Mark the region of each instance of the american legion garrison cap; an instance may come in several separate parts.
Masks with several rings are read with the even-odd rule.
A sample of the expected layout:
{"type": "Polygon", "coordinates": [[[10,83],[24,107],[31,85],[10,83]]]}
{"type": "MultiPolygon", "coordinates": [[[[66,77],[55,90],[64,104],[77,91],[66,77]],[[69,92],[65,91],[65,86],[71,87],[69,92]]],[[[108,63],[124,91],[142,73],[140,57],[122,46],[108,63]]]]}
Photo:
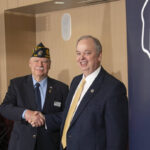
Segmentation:
{"type": "Polygon", "coordinates": [[[49,49],[50,48],[46,48],[43,44],[42,42],[38,44],[36,48],[33,49],[33,52],[32,57],[39,57],[46,58],[50,58],[49,49]]]}

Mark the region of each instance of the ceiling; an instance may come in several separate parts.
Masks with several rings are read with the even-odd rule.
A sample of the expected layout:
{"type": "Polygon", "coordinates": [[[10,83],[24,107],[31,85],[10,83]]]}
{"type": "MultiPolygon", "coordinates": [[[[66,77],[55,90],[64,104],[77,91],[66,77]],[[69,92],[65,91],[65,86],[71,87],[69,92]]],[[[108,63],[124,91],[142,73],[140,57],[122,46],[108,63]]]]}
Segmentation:
{"type": "Polygon", "coordinates": [[[36,14],[47,12],[54,11],[62,10],[72,8],[84,6],[100,4],[101,3],[105,3],[113,1],[119,1],[117,0],[54,0],[50,1],[37,4],[27,6],[23,7],[22,7],[11,9],[5,10],[7,11],[23,13],[36,14]]]}

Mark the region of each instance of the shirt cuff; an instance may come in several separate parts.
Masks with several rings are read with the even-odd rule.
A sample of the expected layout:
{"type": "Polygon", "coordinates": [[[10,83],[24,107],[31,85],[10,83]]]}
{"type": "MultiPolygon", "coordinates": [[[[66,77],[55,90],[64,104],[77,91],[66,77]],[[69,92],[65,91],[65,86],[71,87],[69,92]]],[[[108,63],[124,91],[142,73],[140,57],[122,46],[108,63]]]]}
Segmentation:
{"type": "Polygon", "coordinates": [[[25,119],[25,114],[26,110],[25,109],[22,115],[22,119],[25,119]]]}

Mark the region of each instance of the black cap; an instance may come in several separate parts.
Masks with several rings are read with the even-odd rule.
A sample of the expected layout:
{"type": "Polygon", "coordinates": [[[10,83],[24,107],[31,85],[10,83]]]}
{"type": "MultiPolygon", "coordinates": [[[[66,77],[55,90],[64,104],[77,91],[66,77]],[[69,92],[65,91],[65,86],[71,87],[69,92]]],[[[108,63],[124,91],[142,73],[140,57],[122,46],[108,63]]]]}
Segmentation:
{"type": "Polygon", "coordinates": [[[46,58],[50,58],[49,49],[50,48],[46,48],[43,44],[42,42],[38,44],[36,48],[34,48],[33,52],[32,57],[37,57],[46,58]]]}

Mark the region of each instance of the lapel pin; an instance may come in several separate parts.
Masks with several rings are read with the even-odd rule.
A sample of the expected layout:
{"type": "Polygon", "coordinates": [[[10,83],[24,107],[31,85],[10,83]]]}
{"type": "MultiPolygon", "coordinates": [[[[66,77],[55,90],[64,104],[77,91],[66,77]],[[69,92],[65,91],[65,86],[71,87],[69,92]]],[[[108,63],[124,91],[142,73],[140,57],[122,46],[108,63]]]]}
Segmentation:
{"type": "Polygon", "coordinates": [[[54,87],[50,86],[49,89],[49,93],[53,92],[52,91],[52,88],[54,87]]]}
{"type": "Polygon", "coordinates": [[[94,93],[94,89],[91,89],[90,92],[93,93],[94,93]]]}

